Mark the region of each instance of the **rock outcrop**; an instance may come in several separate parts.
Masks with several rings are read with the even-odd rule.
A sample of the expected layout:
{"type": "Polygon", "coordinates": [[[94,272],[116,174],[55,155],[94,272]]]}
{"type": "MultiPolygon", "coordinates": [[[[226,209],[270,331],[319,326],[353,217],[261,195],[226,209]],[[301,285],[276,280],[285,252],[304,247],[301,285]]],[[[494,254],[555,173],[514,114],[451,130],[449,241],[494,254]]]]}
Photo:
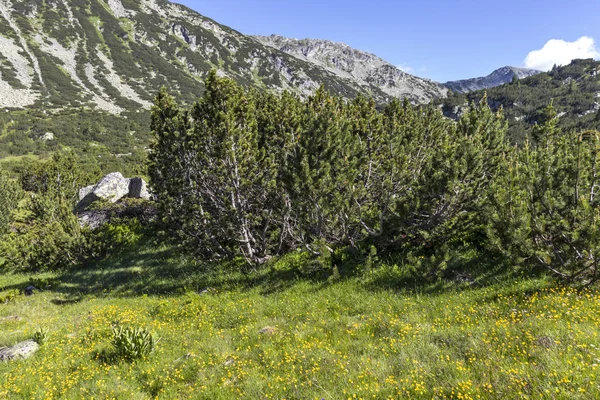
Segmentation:
{"type": "Polygon", "coordinates": [[[137,198],[147,200],[151,200],[151,195],[148,189],[147,184],[142,178],[137,177],[129,179],[129,188],[128,197],[133,198],[137,198]]]}
{"type": "Polygon", "coordinates": [[[84,211],[78,213],[78,217],[80,226],[95,230],[114,219],[135,219],[143,225],[147,225],[154,221],[157,215],[157,210],[155,206],[152,202],[133,202],[126,199],[113,205],[108,206],[101,209],[84,211]]]}
{"type": "Polygon", "coordinates": [[[131,178],[125,178],[119,171],[105,176],[95,185],[86,186],[79,191],[79,201],[75,210],[78,216],[80,225],[94,230],[116,218],[120,219],[135,218],[143,224],[150,223],[156,216],[156,209],[152,202],[143,202],[127,201],[131,199],[153,200],[153,195],[145,180],[139,177],[131,178]],[[105,203],[100,207],[90,207],[96,200],[105,203]]]}
{"type": "Polygon", "coordinates": [[[100,200],[114,203],[129,194],[129,179],[125,178],[120,172],[116,172],[107,175],[100,180],[97,184],[90,188],[89,186],[81,189],[79,193],[80,197],[80,200],[76,208],[79,210],[83,210],[93,203],[100,200]]]}
{"type": "Polygon", "coordinates": [[[107,175],[100,180],[97,184],[84,187],[79,190],[79,202],[76,207],[76,211],[84,211],[93,203],[97,201],[102,201],[114,203],[124,198],[134,198],[138,199],[151,200],[152,196],[144,179],[138,177],[134,178],[126,178],[119,172],[115,172],[107,175]]]}

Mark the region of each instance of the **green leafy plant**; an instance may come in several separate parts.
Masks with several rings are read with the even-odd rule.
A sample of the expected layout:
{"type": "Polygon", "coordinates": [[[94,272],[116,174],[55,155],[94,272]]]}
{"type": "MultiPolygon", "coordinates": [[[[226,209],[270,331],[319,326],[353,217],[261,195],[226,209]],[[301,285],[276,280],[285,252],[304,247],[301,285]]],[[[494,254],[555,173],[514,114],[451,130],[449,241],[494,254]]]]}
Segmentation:
{"type": "Polygon", "coordinates": [[[114,349],[114,354],[116,358],[130,361],[147,357],[154,349],[156,342],[155,338],[149,331],[144,328],[136,328],[117,326],[119,327],[113,327],[112,332],[113,336],[112,341],[112,345],[114,349]]]}
{"type": "Polygon", "coordinates": [[[94,258],[100,259],[119,252],[130,247],[139,241],[143,236],[143,226],[136,217],[131,219],[116,219],[102,226],[98,229],[87,233],[88,245],[90,248],[90,255],[94,258]]]}
{"type": "Polygon", "coordinates": [[[46,343],[48,336],[48,332],[49,332],[47,328],[38,328],[34,334],[32,338],[34,341],[40,345],[42,345],[46,343]]]}

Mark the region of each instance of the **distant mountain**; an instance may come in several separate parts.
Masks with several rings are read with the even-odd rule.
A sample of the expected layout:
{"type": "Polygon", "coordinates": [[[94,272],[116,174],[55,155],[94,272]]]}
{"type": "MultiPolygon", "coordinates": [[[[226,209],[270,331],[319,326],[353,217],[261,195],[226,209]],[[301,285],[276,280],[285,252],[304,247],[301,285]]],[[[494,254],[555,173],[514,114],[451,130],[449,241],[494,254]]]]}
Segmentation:
{"type": "Polygon", "coordinates": [[[372,55],[329,42],[307,43],[306,55],[292,50],[292,42],[282,50],[277,49],[283,39],[268,40],[244,35],[183,6],[162,0],[0,0],[0,110],[13,112],[0,114],[0,158],[10,155],[41,154],[66,146],[77,149],[92,146],[124,157],[136,149],[142,153],[149,140],[149,112],[155,93],[164,85],[181,101],[188,103],[198,98],[204,90],[203,80],[211,69],[216,69],[221,76],[228,76],[244,86],[276,92],[288,90],[306,97],[322,84],[330,92],[348,98],[363,94],[383,104],[395,97],[406,98],[418,103],[445,96],[447,90],[439,84],[409,75],[372,55]]]}
{"type": "Polygon", "coordinates": [[[519,79],[521,79],[541,73],[542,71],[524,68],[512,67],[508,66],[496,70],[487,76],[469,79],[445,82],[443,85],[454,92],[461,93],[466,93],[474,91],[496,87],[508,83],[512,81],[515,76],[519,79]]]}
{"type": "Polygon", "coordinates": [[[217,68],[220,74],[231,77],[243,85],[275,90],[288,89],[305,95],[323,83],[331,92],[350,97],[364,92],[363,88],[351,81],[341,79],[324,69],[263,45],[255,40],[207,18],[185,7],[162,0],[52,0],[46,1],[0,0],[0,107],[20,108],[27,107],[61,108],[65,106],[85,106],[114,114],[133,109],[148,109],[156,90],[164,84],[185,98],[197,97],[203,90],[202,80],[210,69],[217,68]]]}
{"type": "Polygon", "coordinates": [[[559,127],[564,130],[573,130],[600,129],[600,62],[592,59],[573,60],[569,65],[555,67],[552,71],[539,73],[504,85],[464,94],[451,93],[447,98],[436,101],[447,117],[458,118],[467,108],[469,102],[479,102],[486,92],[489,105],[497,111],[501,106],[509,124],[509,135],[514,142],[521,142],[528,136],[536,122],[540,121],[548,104],[552,103],[559,117],[559,127]]]}
{"type": "Polygon", "coordinates": [[[445,97],[447,90],[438,83],[411,75],[373,54],[352,48],[346,44],[317,39],[292,39],[276,35],[269,36],[255,36],[255,38],[263,44],[282,51],[299,59],[311,63],[320,68],[324,69],[342,79],[357,83],[365,92],[385,97],[407,98],[416,103],[427,103],[435,98],[445,97]]]}
{"type": "Polygon", "coordinates": [[[52,0],[45,1],[0,0],[0,107],[17,108],[31,107],[60,108],[66,106],[89,107],[114,114],[133,109],[148,109],[154,94],[163,84],[178,92],[185,98],[197,97],[203,90],[203,79],[212,67],[243,85],[274,91],[290,90],[306,96],[322,84],[332,93],[351,98],[363,93],[382,103],[394,97],[407,97],[416,102],[425,102],[444,95],[446,91],[441,85],[406,74],[375,56],[326,41],[303,42],[295,52],[293,42],[278,37],[256,38],[246,36],[182,6],[163,0],[52,0]]]}

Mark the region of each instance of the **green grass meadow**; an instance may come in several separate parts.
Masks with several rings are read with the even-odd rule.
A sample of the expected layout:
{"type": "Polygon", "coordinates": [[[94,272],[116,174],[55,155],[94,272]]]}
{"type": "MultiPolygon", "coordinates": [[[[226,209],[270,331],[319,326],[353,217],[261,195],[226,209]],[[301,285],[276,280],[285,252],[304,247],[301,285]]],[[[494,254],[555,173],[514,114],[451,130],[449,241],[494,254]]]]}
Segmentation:
{"type": "Polygon", "coordinates": [[[595,289],[580,290],[560,287],[540,278],[489,280],[494,283],[468,285],[450,282],[436,287],[408,287],[403,283],[404,267],[385,265],[367,273],[334,281],[305,279],[286,262],[273,263],[269,268],[256,272],[212,272],[163,245],[144,245],[135,250],[94,265],[54,274],[0,276],[0,348],[30,338],[38,328],[49,328],[48,340],[31,359],[0,363],[0,399],[398,399],[600,399],[600,301],[595,289]],[[145,359],[132,362],[111,360],[102,355],[109,353],[112,326],[145,327],[158,339],[154,352],[145,359]],[[9,296],[31,283],[43,289],[30,296],[9,296]]]}

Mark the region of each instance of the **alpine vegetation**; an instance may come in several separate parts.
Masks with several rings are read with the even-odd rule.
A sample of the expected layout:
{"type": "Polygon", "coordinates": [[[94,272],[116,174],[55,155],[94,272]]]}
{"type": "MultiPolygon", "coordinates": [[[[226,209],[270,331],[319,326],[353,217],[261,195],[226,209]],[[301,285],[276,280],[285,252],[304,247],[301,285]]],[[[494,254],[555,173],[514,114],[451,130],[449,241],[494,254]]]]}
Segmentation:
{"type": "Polygon", "coordinates": [[[597,249],[595,243],[597,225],[596,190],[597,133],[590,131],[580,135],[559,134],[551,106],[546,120],[535,127],[536,136],[526,146],[511,147],[505,137],[507,125],[501,111],[491,112],[486,97],[455,122],[445,119],[439,111],[394,101],[379,112],[373,102],[360,97],[351,102],[328,94],[323,88],[304,101],[289,92],[279,96],[246,90],[213,72],[206,81],[206,94],[189,110],[181,110],[164,89],[156,98],[152,113],[152,129],[156,139],[150,157],[150,174],[166,224],[200,256],[215,260],[242,257],[253,266],[294,249],[304,249],[316,257],[339,257],[340,252],[366,255],[372,245],[380,254],[403,253],[432,260],[422,271],[424,275],[439,276],[447,266],[450,249],[457,244],[472,244],[488,252],[516,256],[520,265],[545,266],[556,276],[570,280],[581,279],[590,282],[596,280],[597,249]]]}

